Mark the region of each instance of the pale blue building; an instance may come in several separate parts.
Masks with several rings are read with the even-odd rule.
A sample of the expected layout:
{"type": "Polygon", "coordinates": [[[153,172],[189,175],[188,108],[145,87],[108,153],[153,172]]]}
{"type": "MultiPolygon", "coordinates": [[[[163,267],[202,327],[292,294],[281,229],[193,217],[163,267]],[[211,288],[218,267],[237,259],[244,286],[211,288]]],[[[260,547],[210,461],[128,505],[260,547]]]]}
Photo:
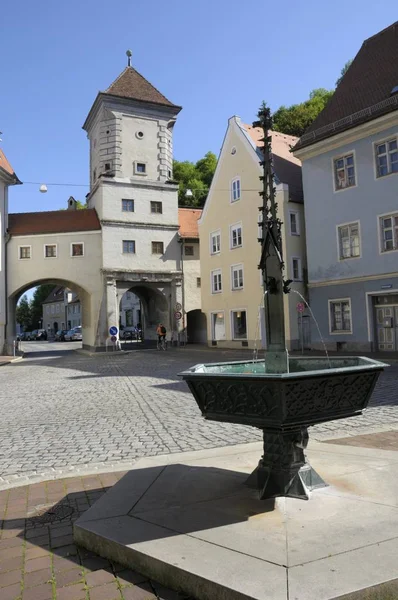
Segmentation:
{"type": "MultiPolygon", "coordinates": [[[[294,153],[302,162],[307,248],[309,300],[329,349],[353,351],[398,351],[398,22],[365,41],[329,103],[294,148],[294,153]]],[[[311,347],[320,348],[320,338],[313,327],[311,347]]]]}

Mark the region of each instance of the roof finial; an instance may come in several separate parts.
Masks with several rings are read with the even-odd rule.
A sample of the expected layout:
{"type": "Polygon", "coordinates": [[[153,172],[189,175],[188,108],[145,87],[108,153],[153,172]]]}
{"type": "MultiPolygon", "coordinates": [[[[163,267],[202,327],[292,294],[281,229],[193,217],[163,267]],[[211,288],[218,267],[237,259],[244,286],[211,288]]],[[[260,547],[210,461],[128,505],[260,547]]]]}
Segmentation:
{"type": "Polygon", "coordinates": [[[132,54],[131,50],[127,50],[126,53],[127,58],[128,56],[128,67],[131,67],[131,60],[132,54]]]}

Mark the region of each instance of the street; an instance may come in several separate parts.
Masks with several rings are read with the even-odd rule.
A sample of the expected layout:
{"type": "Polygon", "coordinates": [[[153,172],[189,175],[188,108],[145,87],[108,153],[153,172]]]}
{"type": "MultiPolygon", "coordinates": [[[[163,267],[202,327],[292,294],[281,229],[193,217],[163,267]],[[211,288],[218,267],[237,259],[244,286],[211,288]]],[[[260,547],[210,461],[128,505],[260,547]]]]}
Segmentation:
{"type": "MultiPolygon", "coordinates": [[[[65,475],[73,468],[82,472],[92,472],[96,469],[126,468],[139,457],[224,446],[261,440],[261,432],[253,428],[238,425],[204,421],[185,383],[177,378],[177,373],[197,363],[232,360],[251,357],[251,353],[192,347],[159,352],[155,350],[137,351],[128,354],[88,355],[74,351],[79,343],[25,343],[26,358],[0,368],[0,394],[1,412],[0,435],[0,488],[9,484],[65,475]]],[[[393,365],[381,376],[369,406],[362,417],[326,423],[310,429],[310,438],[320,440],[398,429],[398,365],[393,365]]]]}

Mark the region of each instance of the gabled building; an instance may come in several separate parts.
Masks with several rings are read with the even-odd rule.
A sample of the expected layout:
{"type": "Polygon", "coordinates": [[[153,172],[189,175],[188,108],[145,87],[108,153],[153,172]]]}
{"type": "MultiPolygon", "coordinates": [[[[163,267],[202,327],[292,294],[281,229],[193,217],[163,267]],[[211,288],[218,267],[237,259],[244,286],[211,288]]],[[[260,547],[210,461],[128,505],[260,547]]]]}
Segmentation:
{"type": "MultiPolygon", "coordinates": [[[[328,348],[333,350],[380,351],[398,351],[398,22],[365,41],[326,107],[295,146],[294,155],[302,161],[306,224],[308,271],[310,303],[328,348]]],[[[318,332],[313,327],[312,335],[313,347],[322,348],[318,332]]]]}
{"type": "Polygon", "coordinates": [[[0,148],[0,354],[6,352],[5,343],[6,338],[7,308],[7,281],[6,276],[7,254],[7,246],[8,236],[7,232],[8,226],[8,187],[11,185],[21,184],[11,165],[3,152],[0,148]]]}
{"type": "MultiPolygon", "coordinates": [[[[258,192],[263,188],[259,178],[262,173],[260,162],[263,157],[262,130],[242,123],[237,116],[230,118],[215,173],[201,218],[199,222],[202,312],[206,314],[208,344],[224,347],[260,347],[264,338],[264,303],[261,272],[258,268],[261,248],[258,239],[261,235],[259,206],[263,202],[258,192]]],[[[306,259],[305,252],[305,233],[300,161],[292,156],[290,149],[297,142],[297,138],[272,131],[272,152],[279,217],[283,222],[283,255],[286,267],[285,279],[292,279],[291,289],[305,296],[306,259]]],[[[295,349],[301,347],[304,329],[308,321],[297,314],[297,304],[302,300],[298,294],[291,293],[285,296],[285,331],[288,349],[295,349]]]]}

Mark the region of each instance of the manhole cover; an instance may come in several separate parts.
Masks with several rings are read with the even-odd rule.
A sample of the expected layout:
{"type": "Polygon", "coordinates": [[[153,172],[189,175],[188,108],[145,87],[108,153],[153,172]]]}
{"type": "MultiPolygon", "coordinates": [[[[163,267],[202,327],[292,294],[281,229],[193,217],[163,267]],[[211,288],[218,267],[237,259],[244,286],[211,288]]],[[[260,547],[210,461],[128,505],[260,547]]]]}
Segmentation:
{"type": "Polygon", "coordinates": [[[68,505],[61,505],[41,505],[37,506],[32,510],[28,514],[27,524],[37,526],[58,521],[62,521],[69,518],[73,515],[74,511],[72,507],[68,505]]]}

